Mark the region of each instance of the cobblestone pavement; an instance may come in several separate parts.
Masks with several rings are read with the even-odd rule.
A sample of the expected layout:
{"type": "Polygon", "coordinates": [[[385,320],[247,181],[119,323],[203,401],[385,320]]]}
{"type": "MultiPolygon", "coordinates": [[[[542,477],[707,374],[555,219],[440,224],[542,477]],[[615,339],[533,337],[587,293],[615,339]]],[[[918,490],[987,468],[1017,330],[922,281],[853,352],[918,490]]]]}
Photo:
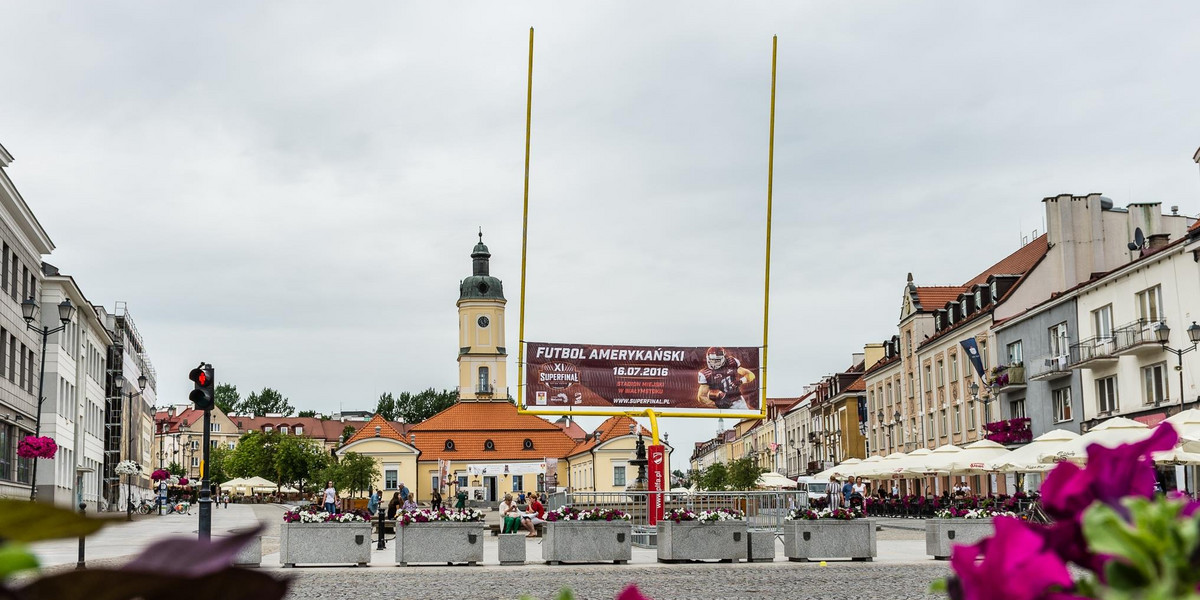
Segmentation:
{"type": "MultiPolygon", "coordinates": [[[[402,570],[383,568],[296,569],[285,572],[293,580],[290,599],[366,597],[405,600],[429,598],[495,599],[514,600],[524,595],[541,600],[552,600],[562,586],[571,586],[579,600],[611,600],[627,584],[635,581],[646,595],[657,600],[690,599],[752,599],[756,600],[822,598],[842,600],[857,599],[916,599],[939,598],[928,593],[930,582],[949,573],[946,564],[930,561],[921,564],[831,563],[826,568],[815,564],[779,562],[767,564],[718,564],[651,566],[568,566],[550,569],[463,567],[415,567],[402,570]]],[[[285,574],[280,570],[272,570],[271,574],[285,574]]]]}

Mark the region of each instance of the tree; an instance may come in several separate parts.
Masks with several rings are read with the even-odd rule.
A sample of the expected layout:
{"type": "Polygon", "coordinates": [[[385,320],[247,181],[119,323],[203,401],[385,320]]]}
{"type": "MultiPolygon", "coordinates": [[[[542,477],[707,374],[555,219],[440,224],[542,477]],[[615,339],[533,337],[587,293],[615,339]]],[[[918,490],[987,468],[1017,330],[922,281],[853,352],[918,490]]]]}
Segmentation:
{"type": "Polygon", "coordinates": [[[241,399],[235,384],[219,384],[214,391],[214,401],[216,406],[227,415],[233,414],[240,409],[241,399]]]}
{"type": "Polygon", "coordinates": [[[315,410],[303,410],[296,415],[301,418],[316,418],[317,414],[315,410]]]}
{"type": "Polygon", "coordinates": [[[702,470],[698,478],[697,483],[698,487],[704,490],[713,491],[721,491],[727,489],[729,484],[729,470],[725,463],[721,462],[717,462],[702,470]]]}
{"type": "Polygon", "coordinates": [[[457,398],[457,392],[450,390],[445,390],[438,392],[432,387],[416,394],[402,393],[395,399],[396,409],[396,415],[402,422],[414,424],[422,422],[432,416],[448,408],[454,404],[457,398]]]}
{"type": "Polygon", "coordinates": [[[731,462],[729,466],[729,483],[732,489],[737,490],[751,490],[757,488],[757,481],[759,476],[766,471],[756,463],[753,457],[742,457],[731,462]]]}
{"type": "Polygon", "coordinates": [[[211,482],[220,484],[231,479],[228,475],[226,468],[227,462],[234,451],[225,446],[218,446],[210,450],[207,466],[208,476],[211,482]]]}
{"type": "Polygon", "coordinates": [[[274,459],[277,477],[274,481],[281,486],[288,485],[297,489],[303,494],[305,490],[305,484],[320,476],[319,473],[329,465],[331,459],[320,443],[308,438],[290,435],[281,437],[277,446],[274,459]]]}
{"type": "Polygon", "coordinates": [[[686,473],[681,470],[677,469],[672,472],[673,485],[677,485],[680,487],[691,488],[693,477],[693,471],[689,469],[687,473],[686,473]]]}
{"type": "Polygon", "coordinates": [[[350,439],[357,431],[354,426],[350,425],[346,425],[343,429],[341,436],[343,442],[350,439]]]}
{"type": "Polygon", "coordinates": [[[271,388],[264,388],[259,392],[253,392],[241,402],[238,408],[242,414],[252,414],[256,415],[277,414],[284,416],[291,416],[295,409],[281,393],[271,388]]]}
{"type": "Polygon", "coordinates": [[[397,420],[397,405],[395,400],[390,392],[380,395],[375,411],[375,413],[381,415],[385,420],[392,421],[397,420]]]}
{"type": "Polygon", "coordinates": [[[172,461],[167,467],[167,471],[172,475],[178,476],[182,476],[186,475],[186,471],[182,465],[176,461],[172,461]]]}
{"type": "Polygon", "coordinates": [[[233,477],[262,477],[275,482],[278,474],[275,462],[275,454],[281,438],[281,434],[274,432],[252,431],[243,436],[234,450],[225,460],[223,467],[227,474],[233,477]]]}
{"type": "Polygon", "coordinates": [[[380,475],[378,464],[374,459],[368,456],[353,452],[347,452],[338,462],[332,463],[321,472],[321,481],[333,480],[337,488],[347,491],[352,495],[366,491],[380,475]]]}

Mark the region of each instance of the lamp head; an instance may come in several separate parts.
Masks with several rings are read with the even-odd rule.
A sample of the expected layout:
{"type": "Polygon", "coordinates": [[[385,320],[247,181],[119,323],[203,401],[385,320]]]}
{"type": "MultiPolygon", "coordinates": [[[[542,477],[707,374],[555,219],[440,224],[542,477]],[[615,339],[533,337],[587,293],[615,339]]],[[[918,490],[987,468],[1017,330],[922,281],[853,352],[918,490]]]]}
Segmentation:
{"type": "Polygon", "coordinates": [[[22,316],[27,323],[33,322],[32,321],[38,308],[38,303],[31,297],[30,297],[21,302],[22,316]]]}
{"type": "Polygon", "coordinates": [[[1200,343],[1200,325],[1196,321],[1192,321],[1194,322],[1189,326],[1187,330],[1190,341],[1194,344],[1200,343]]]}
{"type": "Polygon", "coordinates": [[[977,399],[980,387],[977,382],[973,381],[972,382],[969,387],[970,394],[977,399]]]}
{"type": "Polygon", "coordinates": [[[59,318],[62,324],[65,325],[71,322],[76,309],[71,302],[69,298],[68,298],[58,305],[59,318]]]}
{"type": "Polygon", "coordinates": [[[1170,330],[1169,326],[1164,322],[1159,322],[1155,328],[1155,334],[1158,341],[1162,344],[1167,344],[1169,340],[1170,330]]]}
{"type": "Polygon", "coordinates": [[[148,381],[148,378],[143,374],[137,378],[138,387],[140,392],[145,389],[148,381]]]}

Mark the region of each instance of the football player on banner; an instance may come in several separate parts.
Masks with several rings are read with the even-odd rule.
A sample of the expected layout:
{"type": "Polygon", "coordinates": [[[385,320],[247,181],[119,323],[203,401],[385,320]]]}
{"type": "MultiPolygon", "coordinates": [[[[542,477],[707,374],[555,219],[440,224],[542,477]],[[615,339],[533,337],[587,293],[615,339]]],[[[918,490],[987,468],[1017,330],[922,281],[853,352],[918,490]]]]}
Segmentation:
{"type": "Polygon", "coordinates": [[[704,405],[721,409],[750,410],[759,411],[755,376],[752,371],[742,367],[740,361],[721,347],[711,347],[706,352],[706,367],[698,371],[698,383],[697,400],[704,405]]]}

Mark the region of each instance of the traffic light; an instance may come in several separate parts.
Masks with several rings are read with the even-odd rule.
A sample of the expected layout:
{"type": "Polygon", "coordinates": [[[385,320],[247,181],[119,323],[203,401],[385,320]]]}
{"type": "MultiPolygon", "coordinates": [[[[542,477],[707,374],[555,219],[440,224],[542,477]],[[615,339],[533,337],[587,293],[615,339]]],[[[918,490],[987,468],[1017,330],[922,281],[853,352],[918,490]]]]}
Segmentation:
{"type": "Polygon", "coordinates": [[[196,409],[203,410],[209,410],[213,408],[215,404],[214,397],[214,389],[215,381],[214,370],[212,365],[201,363],[201,365],[190,372],[189,379],[194,382],[194,390],[190,393],[189,398],[194,404],[196,409]]]}

